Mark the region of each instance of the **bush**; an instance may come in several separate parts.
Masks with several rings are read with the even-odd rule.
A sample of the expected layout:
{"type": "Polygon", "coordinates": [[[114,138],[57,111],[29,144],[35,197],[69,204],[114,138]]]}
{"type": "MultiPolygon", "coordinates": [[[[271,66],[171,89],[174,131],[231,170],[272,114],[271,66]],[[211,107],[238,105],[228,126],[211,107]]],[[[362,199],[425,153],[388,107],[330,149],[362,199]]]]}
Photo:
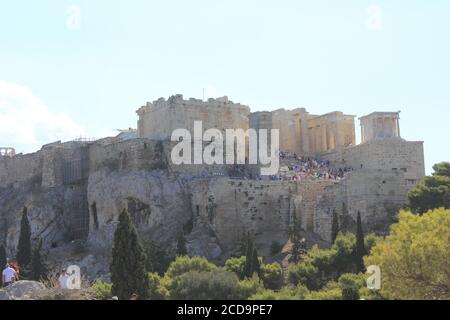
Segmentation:
{"type": "MultiPolygon", "coordinates": [[[[315,246],[308,252],[301,263],[295,265],[291,265],[288,270],[288,281],[295,286],[299,283],[306,285],[309,290],[319,290],[330,281],[338,279],[343,273],[352,273],[357,271],[354,257],[356,244],[356,237],[350,233],[339,233],[331,249],[328,250],[320,249],[315,246]]],[[[371,248],[375,243],[381,239],[373,234],[369,234],[365,239],[367,248],[371,248]]]]}
{"type": "Polygon", "coordinates": [[[261,274],[264,285],[264,287],[268,289],[277,290],[281,288],[283,280],[282,277],[282,269],[280,264],[275,262],[276,263],[268,264],[263,264],[261,267],[261,274]]]}
{"type": "Polygon", "coordinates": [[[364,241],[364,245],[367,253],[370,253],[371,248],[374,247],[377,243],[383,239],[383,237],[378,236],[373,233],[370,233],[366,235],[364,241]]]}
{"type": "Polygon", "coordinates": [[[165,300],[167,297],[167,292],[163,286],[161,284],[162,280],[160,276],[156,273],[148,273],[149,281],[149,299],[152,300],[165,300]]]}
{"type": "Polygon", "coordinates": [[[320,273],[317,267],[316,267],[310,262],[303,262],[298,264],[289,266],[288,271],[288,280],[290,284],[295,285],[301,284],[305,285],[310,290],[317,290],[321,288],[324,282],[320,278],[320,273]]]}
{"type": "Polygon", "coordinates": [[[354,274],[348,273],[342,275],[339,279],[338,283],[340,288],[342,292],[342,300],[359,300],[360,296],[359,292],[360,288],[364,287],[366,283],[366,276],[363,274],[354,274]]]}
{"type": "Polygon", "coordinates": [[[284,287],[281,291],[277,292],[272,290],[264,290],[251,296],[248,300],[304,300],[309,294],[308,290],[305,286],[299,285],[295,287],[284,287]]]}
{"type": "Polygon", "coordinates": [[[238,298],[238,277],[233,273],[219,269],[215,269],[210,271],[190,271],[172,279],[169,285],[170,298],[177,300],[228,300],[238,298]]]}
{"type": "Polygon", "coordinates": [[[243,279],[245,276],[245,267],[246,257],[242,256],[238,258],[232,258],[228,259],[225,263],[224,269],[228,271],[233,272],[237,275],[239,279],[243,279]]]}
{"type": "Polygon", "coordinates": [[[100,280],[96,280],[93,284],[92,287],[95,297],[100,300],[107,300],[111,298],[112,296],[111,290],[112,286],[112,284],[107,283],[100,280]]]}
{"type": "Polygon", "coordinates": [[[211,263],[205,258],[196,256],[192,257],[186,256],[178,256],[170,265],[165,275],[173,279],[191,271],[204,272],[211,271],[217,269],[217,266],[211,263]]]}
{"type": "Polygon", "coordinates": [[[314,291],[310,292],[306,299],[309,300],[341,300],[342,298],[342,291],[338,283],[334,281],[331,281],[325,285],[322,290],[318,291],[314,291]]]}
{"type": "Polygon", "coordinates": [[[261,292],[264,291],[264,286],[262,282],[257,275],[258,274],[254,274],[252,278],[246,278],[238,283],[238,295],[237,299],[245,300],[249,298],[251,296],[261,292]]]}

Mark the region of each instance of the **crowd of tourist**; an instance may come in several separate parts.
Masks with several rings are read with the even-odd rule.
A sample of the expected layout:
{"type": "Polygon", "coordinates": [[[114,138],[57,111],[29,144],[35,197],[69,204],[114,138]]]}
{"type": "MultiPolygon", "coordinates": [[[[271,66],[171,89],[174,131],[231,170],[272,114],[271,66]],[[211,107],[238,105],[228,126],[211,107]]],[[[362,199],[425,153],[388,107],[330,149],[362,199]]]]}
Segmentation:
{"type": "Polygon", "coordinates": [[[271,176],[270,180],[291,180],[295,181],[310,180],[339,180],[344,178],[348,172],[354,171],[349,167],[340,168],[336,169],[330,166],[330,160],[323,160],[313,157],[306,157],[298,155],[295,153],[281,151],[279,152],[280,164],[280,170],[279,175],[271,176]]]}

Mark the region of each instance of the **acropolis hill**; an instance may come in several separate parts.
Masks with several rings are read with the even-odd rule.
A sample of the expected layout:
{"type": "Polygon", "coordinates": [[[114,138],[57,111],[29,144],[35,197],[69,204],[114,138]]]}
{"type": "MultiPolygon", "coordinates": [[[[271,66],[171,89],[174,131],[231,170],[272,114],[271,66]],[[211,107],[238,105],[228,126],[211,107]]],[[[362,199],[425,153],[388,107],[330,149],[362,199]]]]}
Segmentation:
{"type": "Polygon", "coordinates": [[[424,178],[423,142],[406,141],[400,137],[399,112],[376,112],[361,117],[361,144],[355,144],[355,116],[336,111],[322,115],[313,115],[303,108],[251,113],[249,106],[233,103],[226,97],[206,101],[195,99],[186,100],[179,94],[166,100],[162,98],[138,109],[137,130],[126,130],[115,136],[92,141],[51,142],[32,154],[15,154],[13,149],[4,149],[0,158],[0,233],[10,255],[17,246],[22,210],[27,209],[32,229],[32,238],[43,238],[43,247],[56,264],[78,263],[92,277],[108,275],[108,258],[119,213],[127,208],[143,240],[154,240],[172,254],[180,233],[184,233],[189,254],[203,256],[220,263],[235,252],[244,231],[252,232],[259,252],[269,258],[271,243],[287,244],[287,231],[295,214],[300,219],[308,244],[330,245],[332,214],[336,211],[343,230],[354,231],[357,212],[361,213],[365,232],[385,233],[399,208],[405,203],[407,192],[424,178]],[[174,129],[182,128],[192,130],[194,121],[203,121],[203,128],[280,129],[280,172],[276,177],[259,176],[254,165],[173,165],[170,156],[174,143],[169,140],[174,129]],[[75,241],[86,243],[86,250],[76,253],[71,249],[75,241]]]}

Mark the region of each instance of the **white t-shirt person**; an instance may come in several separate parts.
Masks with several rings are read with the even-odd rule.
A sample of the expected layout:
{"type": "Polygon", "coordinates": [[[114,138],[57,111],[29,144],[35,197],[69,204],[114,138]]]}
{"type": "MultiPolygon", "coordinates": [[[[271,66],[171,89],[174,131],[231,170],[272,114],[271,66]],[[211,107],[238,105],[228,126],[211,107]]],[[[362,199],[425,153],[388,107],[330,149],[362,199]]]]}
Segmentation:
{"type": "Polygon", "coordinates": [[[12,268],[9,266],[3,270],[2,274],[5,285],[6,284],[13,282],[14,279],[15,281],[16,275],[16,271],[12,268]]]}
{"type": "Polygon", "coordinates": [[[69,276],[66,272],[63,272],[59,277],[60,290],[61,289],[66,289],[68,288],[68,284],[69,276]]]}

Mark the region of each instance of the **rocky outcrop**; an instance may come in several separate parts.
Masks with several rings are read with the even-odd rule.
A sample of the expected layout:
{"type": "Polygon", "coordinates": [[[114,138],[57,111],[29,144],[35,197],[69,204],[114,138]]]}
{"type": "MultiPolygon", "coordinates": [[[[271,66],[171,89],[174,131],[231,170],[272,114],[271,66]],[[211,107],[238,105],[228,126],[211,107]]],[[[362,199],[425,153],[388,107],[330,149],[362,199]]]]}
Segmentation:
{"type": "Polygon", "coordinates": [[[110,250],[114,231],[117,224],[119,214],[124,210],[128,211],[142,238],[155,241],[170,251],[174,249],[177,237],[192,216],[189,196],[186,191],[176,178],[165,171],[126,170],[118,171],[100,170],[90,175],[88,186],[88,199],[90,215],[90,230],[88,238],[90,245],[98,249],[110,250]]]}
{"type": "Polygon", "coordinates": [[[27,281],[19,281],[12,284],[0,290],[0,300],[25,300],[30,299],[31,295],[41,291],[44,291],[46,288],[42,283],[34,281],[27,281]]]}

